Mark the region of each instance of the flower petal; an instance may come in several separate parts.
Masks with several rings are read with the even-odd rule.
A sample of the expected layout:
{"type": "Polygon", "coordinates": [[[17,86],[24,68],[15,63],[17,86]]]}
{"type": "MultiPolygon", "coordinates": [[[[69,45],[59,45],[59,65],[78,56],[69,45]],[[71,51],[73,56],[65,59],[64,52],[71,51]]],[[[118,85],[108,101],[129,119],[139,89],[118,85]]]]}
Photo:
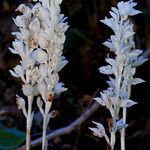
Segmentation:
{"type": "Polygon", "coordinates": [[[104,74],[108,74],[108,75],[112,74],[112,67],[109,65],[105,66],[99,68],[100,73],[104,74]]]}
{"type": "Polygon", "coordinates": [[[127,99],[126,100],[122,100],[121,105],[119,106],[126,108],[128,108],[138,103],[131,100],[127,99]]]}

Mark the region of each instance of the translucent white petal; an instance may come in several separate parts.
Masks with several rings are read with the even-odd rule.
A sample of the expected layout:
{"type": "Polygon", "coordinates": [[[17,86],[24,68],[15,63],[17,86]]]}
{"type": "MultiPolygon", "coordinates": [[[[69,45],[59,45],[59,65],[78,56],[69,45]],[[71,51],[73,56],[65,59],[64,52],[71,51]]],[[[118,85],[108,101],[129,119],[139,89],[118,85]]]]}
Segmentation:
{"type": "Polygon", "coordinates": [[[106,46],[110,49],[110,50],[114,52],[115,51],[115,47],[113,43],[109,41],[106,41],[102,44],[106,46]]]}
{"type": "Polygon", "coordinates": [[[100,73],[104,74],[108,74],[108,75],[112,74],[112,67],[109,65],[105,66],[99,68],[100,73]]]}
{"type": "Polygon", "coordinates": [[[63,60],[59,63],[61,64],[58,64],[58,65],[55,72],[59,72],[63,67],[64,69],[64,66],[69,62],[67,60],[63,60]]]}
{"type": "Polygon", "coordinates": [[[103,100],[99,97],[97,97],[93,99],[96,100],[100,105],[105,106],[105,104],[103,100]]]}
{"type": "Polygon", "coordinates": [[[129,14],[131,16],[132,16],[142,13],[141,11],[133,9],[129,14]]]}
{"type": "Polygon", "coordinates": [[[126,100],[122,100],[121,105],[119,106],[126,108],[128,108],[138,103],[131,100],[127,99],[126,100]]]}
{"type": "Polygon", "coordinates": [[[97,128],[88,128],[93,132],[94,136],[96,136],[100,138],[104,136],[103,135],[97,128]]]}
{"type": "Polygon", "coordinates": [[[114,21],[111,17],[110,19],[106,18],[103,20],[100,21],[102,22],[108,26],[113,29],[115,28],[113,28],[114,22],[114,21]]]}
{"type": "Polygon", "coordinates": [[[22,17],[24,16],[17,16],[15,19],[13,18],[14,23],[19,27],[21,27],[25,28],[25,18],[22,17]]]}
{"type": "Polygon", "coordinates": [[[143,79],[139,78],[134,78],[132,82],[132,85],[135,85],[145,82],[143,79]]]}
{"type": "Polygon", "coordinates": [[[10,51],[14,54],[18,54],[18,51],[15,49],[9,48],[10,51]]]}
{"type": "Polygon", "coordinates": [[[149,60],[147,58],[139,57],[137,60],[132,63],[133,68],[134,67],[137,67],[141,65],[147,61],[149,60]]]}
{"type": "Polygon", "coordinates": [[[12,76],[16,77],[18,77],[16,78],[21,77],[13,71],[11,70],[8,71],[10,72],[12,76]]]}
{"type": "Polygon", "coordinates": [[[116,126],[116,132],[118,130],[119,131],[123,129],[128,127],[128,125],[124,123],[123,124],[123,119],[119,119],[121,120],[117,121],[116,126]]]}
{"type": "Polygon", "coordinates": [[[58,95],[63,92],[67,90],[67,88],[63,87],[65,85],[61,82],[57,84],[56,84],[54,89],[54,93],[58,94],[58,95]]]}

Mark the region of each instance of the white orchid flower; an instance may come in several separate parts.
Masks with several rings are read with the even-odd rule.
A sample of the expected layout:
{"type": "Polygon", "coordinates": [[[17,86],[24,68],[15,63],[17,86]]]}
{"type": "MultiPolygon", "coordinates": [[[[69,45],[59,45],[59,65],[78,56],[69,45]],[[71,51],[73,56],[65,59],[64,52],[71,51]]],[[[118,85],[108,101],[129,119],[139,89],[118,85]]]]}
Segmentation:
{"type": "Polygon", "coordinates": [[[59,95],[63,92],[67,90],[68,89],[64,87],[64,83],[60,82],[61,83],[57,83],[54,88],[54,93],[55,93],[59,95]]]}

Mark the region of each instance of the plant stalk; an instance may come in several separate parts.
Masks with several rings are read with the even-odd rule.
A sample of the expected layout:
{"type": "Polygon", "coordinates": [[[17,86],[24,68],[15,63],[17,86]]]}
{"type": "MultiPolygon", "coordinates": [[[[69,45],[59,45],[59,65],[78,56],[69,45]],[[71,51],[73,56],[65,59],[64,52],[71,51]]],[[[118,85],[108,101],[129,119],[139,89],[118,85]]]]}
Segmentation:
{"type": "MultiPolygon", "coordinates": [[[[121,150],[125,150],[125,129],[126,128],[122,129],[121,134],[121,150]]],[[[126,124],[127,112],[127,108],[123,108],[123,123],[126,124]]],[[[131,94],[131,85],[128,85],[127,90],[128,88],[128,94],[127,98],[129,99],[131,94]]]]}
{"type": "Polygon", "coordinates": [[[47,127],[47,114],[45,114],[43,120],[43,130],[42,143],[42,150],[47,150],[48,146],[48,144],[46,136],[47,134],[46,135],[47,127]]]}
{"type": "Polygon", "coordinates": [[[33,96],[28,96],[28,111],[27,116],[26,120],[27,118],[26,129],[26,150],[30,150],[30,143],[31,139],[30,135],[31,131],[32,119],[32,108],[33,96]]]}
{"type": "Polygon", "coordinates": [[[110,142],[111,150],[114,150],[115,143],[116,141],[116,137],[115,132],[112,131],[111,134],[111,141],[110,142]]]}
{"type": "MultiPolygon", "coordinates": [[[[123,128],[121,132],[121,150],[125,150],[125,128],[123,128]]],[[[123,108],[123,123],[126,123],[127,109],[128,108],[123,108]]]]}

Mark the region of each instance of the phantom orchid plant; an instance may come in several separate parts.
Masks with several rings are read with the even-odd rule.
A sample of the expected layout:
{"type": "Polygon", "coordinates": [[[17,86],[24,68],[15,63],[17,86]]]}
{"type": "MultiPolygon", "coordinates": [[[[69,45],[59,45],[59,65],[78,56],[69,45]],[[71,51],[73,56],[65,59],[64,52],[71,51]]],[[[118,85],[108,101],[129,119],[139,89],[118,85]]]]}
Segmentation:
{"type": "Polygon", "coordinates": [[[43,116],[43,137],[42,150],[46,150],[47,148],[46,132],[47,126],[51,117],[52,117],[52,113],[50,113],[50,109],[52,104],[52,100],[53,96],[67,90],[62,82],[59,82],[59,78],[58,73],[68,62],[62,54],[63,46],[65,39],[65,32],[68,28],[67,22],[65,24],[66,17],[60,13],[60,5],[62,2],[62,0],[38,0],[34,0],[35,4],[30,7],[24,4],[21,4],[16,11],[20,11],[22,14],[13,19],[15,23],[19,28],[19,32],[11,33],[17,37],[12,44],[14,48],[9,48],[12,53],[20,55],[21,59],[20,64],[15,67],[13,71],[11,69],[10,72],[14,77],[20,77],[23,82],[22,89],[23,93],[27,98],[28,108],[25,107],[26,103],[25,99],[17,95],[17,100],[18,108],[23,110],[23,114],[25,115],[26,119],[26,149],[29,150],[30,148],[30,135],[33,118],[34,113],[32,110],[32,104],[35,96],[39,109],[43,116]]]}
{"type": "Polygon", "coordinates": [[[114,33],[104,44],[106,46],[110,49],[111,52],[115,54],[115,57],[108,55],[106,59],[105,59],[108,65],[99,68],[100,73],[104,74],[109,75],[109,81],[107,81],[108,85],[109,85],[108,89],[100,93],[102,97],[96,97],[95,100],[103,106],[105,106],[110,112],[112,119],[112,125],[110,131],[110,139],[101,123],[93,122],[98,128],[90,128],[93,132],[95,136],[104,137],[111,148],[113,150],[115,145],[116,139],[116,132],[119,131],[121,132],[121,150],[125,150],[125,129],[128,125],[126,123],[126,118],[127,108],[128,108],[138,103],[130,99],[131,91],[131,86],[144,82],[142,79],[133,77],[136,71],[136,67],[142,65],[147,59],[141,57],[142,51],[138,49],[135,49],[134,36],[135,32],[133,30],[133,24],[129,21],[128,17],[136,15],[142,12],[138,11],[133,8],[138,4],[132,1],[124,2],[122,1],[118,3],[117,8],[112,7],[110,12],[111,18],[106,18],[101,21],[112,29],[114,33]],[[123,112],[120,118],[119,114],[122,108],[123,112]]]}
{"type": "Polygon", "coordinates": [[[40,96],[37,100],[37,104],[43,116],[43,144],[42,149],[45,150],[47,149],[46,131],[47,127],[49,121],[52,116],[52,113],[49,113],[52,103],[52,99],[54,95],[55,94],[59,94],[62,92],[67,90],[67,88],[63,88],[64,84],[60,82],[59,84],[59,79],[58,72],[69,62],[64,58],[66,57],[62,56],[63,45],[65,41],[65,32],[68,28],[68,24],[63,22],[67,19],[63,14],[60,14],[60,5],[62,1],[63,0],[52,0],[48,1],[44,0],[40,0],[41,3],[37,3],[34,7],[38,9],[37,17],[40,19],[43,14],[44,19],[41,22],[41,26],[43,27],[41,31],[47,34],[47,39],[46,44],[42,51],[40,50],[38,55],[38,50],[37,52],[39,67],[39,76],[38,80],[36,80],[40,94],[45,104],[45,111],[42,107],[43,103],[40,99],[40,96]]]}

